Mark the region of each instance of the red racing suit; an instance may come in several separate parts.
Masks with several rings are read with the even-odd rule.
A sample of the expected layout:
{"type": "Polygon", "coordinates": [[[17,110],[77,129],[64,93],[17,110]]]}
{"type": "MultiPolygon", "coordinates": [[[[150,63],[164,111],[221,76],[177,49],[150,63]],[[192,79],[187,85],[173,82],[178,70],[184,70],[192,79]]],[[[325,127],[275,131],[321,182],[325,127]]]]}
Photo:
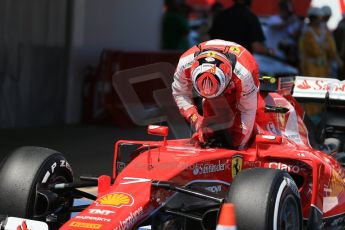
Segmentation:
{"type": "Polygon", "coordinates": [[[225,50],[236,55],[237,59],[230,82],[223,94],[215,99],[208,99],[204,98],[202,105],[204,120],[204,125],[210,127],[213,131],[221,130],[225,131],[231,136],[232,146],[235,148],[241,149],[245,147],[252,133],[256,115],[259,81],[258,77],[259,73],[258,65],[250,52],[240,45],[235,43],[222,40],[211,40],[200,44],[199,47],[195,46],[186,51],[180,58],[177,68],[174,75],[174,80],[172,84],[172,88],[173,96],[182,115],[188,120],[193,114],[197,113],[197,108],[193,99],[193,88],[191,80],[191,67],[194,61],[195,53],[201,50],[225,50]]]}

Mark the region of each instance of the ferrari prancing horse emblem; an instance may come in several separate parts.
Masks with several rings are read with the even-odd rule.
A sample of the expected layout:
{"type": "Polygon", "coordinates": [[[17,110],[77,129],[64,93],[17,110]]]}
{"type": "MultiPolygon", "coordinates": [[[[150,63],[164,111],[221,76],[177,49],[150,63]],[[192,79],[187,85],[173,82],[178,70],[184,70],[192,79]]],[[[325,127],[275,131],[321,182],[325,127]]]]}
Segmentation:
{"type": "Polygon", "coordinates": [[[232,158],[232,178],[234,179],[237,174],[242,170],[243,163],[243,159],[242,155],[234,155],[232,158]]]}
{"type": "Polygon", "coordinates": [[[230,51],[238,55],[240,54],[241,50],[239,47],[233,46],[231,48],[230,46],[230,51]]]}

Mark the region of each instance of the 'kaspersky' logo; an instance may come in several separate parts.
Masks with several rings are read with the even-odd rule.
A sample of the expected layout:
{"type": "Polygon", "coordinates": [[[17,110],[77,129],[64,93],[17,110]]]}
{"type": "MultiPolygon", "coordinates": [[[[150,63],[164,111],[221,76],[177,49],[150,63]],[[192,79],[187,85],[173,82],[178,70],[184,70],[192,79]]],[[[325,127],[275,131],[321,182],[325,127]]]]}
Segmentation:
{"type": "Polygon", "coordinates": [[[95,202],[97,204],[95,205],[110,206],[120,208],[123,206],[132,206],[134,202],[134,200],[132,196],[126,193],[112,193],[105,195],[100,198],[95,202]]]}

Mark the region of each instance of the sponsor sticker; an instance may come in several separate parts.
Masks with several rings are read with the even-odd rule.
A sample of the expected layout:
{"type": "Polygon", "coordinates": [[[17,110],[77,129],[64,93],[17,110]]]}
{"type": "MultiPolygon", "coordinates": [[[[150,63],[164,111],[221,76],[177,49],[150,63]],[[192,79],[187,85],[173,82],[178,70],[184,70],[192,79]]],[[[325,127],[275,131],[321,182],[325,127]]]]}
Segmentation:
{"type": "Polygon", "coordinates": [[[125,220],[119,222],[119,225],[113,230],[122,230],[131,229],[133,226],[140,218],[143,214],[144,213],[143,208],[144,207],[139,207],[138,209],[132,212],[129,212],[129,213],[128,217],[124,219],[125,220]]]}
{"type": "Polygon", "coordinates": [[[134,198],[130,195],[126,193],[118,192],[120,193],[112,193],[105,195],[101,197],[96,201],[95,200],[96,205],[101,206],[110,206],[118,208],[120,208],[124,206],[132,206],[134,202],[134,198]]]}
{"type": "Polygon", "coordinates": [[[297,174],[301,171],[301,167],[300,167],[296,165],[290,164],[286,164],[279,162],[270,162],[269,164],[269,168],[278,169],[284,171],[291,172],[297,174]]]}
{"type": "Polygon", "coordinates": [[[77,216],[74,218],[78,219],[87,220],[94,221],[107,222],[111,222],[111,219],[99,217],[91,216],[77,216]]]}
{"type": "Polygon", "coordinates": [[[245,167],[248,168],[254,168],[261,167],[261,161],[245,161],[244,164],[245,167]]]}
{"type": "Polygon", "coordinates": [[[30,220],[21,218],[13,217],[9,217],[2,223],[0,223],[0,228],[3,230],[37,230],[35,229],[42,230],[48,230],[48,226],[47,223],[39,221],[30,220]]]}
{"type": "Polygon", "coordinates": [[[27,225],[25,220],[24,222],[23,220],[22,224],[17,227],[17,230],[29,230],[27,225]]]}
{"type": "Polygon", "coordinates": [[[193,114],[190,118],[191,122],[194,123],[198,118],[199,117],[195,114],[193,114]]]}
{"type": "Polygon", "coordinates": [[[194,169],[193,170],[193,174],[194,176],[206,174],[220,172],[220,171],[224,171],[226,167],[225,168],[225,163],[220,163],[222,162],[218,161],[218,164],[208,164],[210,163],[203,164],[199,164],[195,165],[194,169]]]}
{"type": "Polygon", "coordinates": [[[345,99],[345,81],[340,81],[337,79],[326,78],[306,77],[296,77],[295,84],[296,87],[294,89],[293,96],[296,97],[319,98],[324,98],[326,94],[326,92],[329,92],[329,95],[330,99],[343,100],[345,99]]]}
{"type": "Polygon", "coordinates": [[[115,213],[114,211],[101,209],[90,209],[88,210],[89,214],[100,215],[107,215],[105,216],[115,213]]]}
{"type": "Polygon", "coordinates": [[[205,188],[206,190],[211,192],[214,193],[220,193],[222,190],[222,186],[220,185],[216,185],[214,186],[210,186],[205,188]]]}
{"type": "Polygon", "coordinates": [[[243,163],[243,159],[242,155],[234,155],[232,158],[232,178],[236,178],[235,177],[242,169],[243,163]]]}
{"type": "Polygon", "coordinates": [[[68,226],[73,227],[83,228],[92,229],[100,229],[102,226],[102,224],[96,224],[90,223],[80,222],[74,221],[68,226]]]}

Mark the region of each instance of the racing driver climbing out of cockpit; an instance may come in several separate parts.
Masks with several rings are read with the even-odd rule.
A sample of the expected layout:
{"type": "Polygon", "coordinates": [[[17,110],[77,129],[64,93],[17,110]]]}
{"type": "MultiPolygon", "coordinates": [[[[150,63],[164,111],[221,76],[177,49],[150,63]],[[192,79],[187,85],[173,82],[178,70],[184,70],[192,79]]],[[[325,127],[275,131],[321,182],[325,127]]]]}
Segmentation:
{"type": "Polygon", "coordinates": [[[223,144],[223,146],[235,149],[241,149],[245,148],[251,136],[253,130],[257,108],[259,79],[258,80],[259,71],[258,66],[254,58],[248,50],[236,43],[222,40],[210,40],[193,47],[182,54],[177,67],[172,85],[173,96],[181,113],[191,124],[195,131],[192,139],[202,145],[212,139],[223,144]],[[194,99],[193,89],[197,96],[202,99],[202,110],[198,111],[197,105],[194,99]]]}

